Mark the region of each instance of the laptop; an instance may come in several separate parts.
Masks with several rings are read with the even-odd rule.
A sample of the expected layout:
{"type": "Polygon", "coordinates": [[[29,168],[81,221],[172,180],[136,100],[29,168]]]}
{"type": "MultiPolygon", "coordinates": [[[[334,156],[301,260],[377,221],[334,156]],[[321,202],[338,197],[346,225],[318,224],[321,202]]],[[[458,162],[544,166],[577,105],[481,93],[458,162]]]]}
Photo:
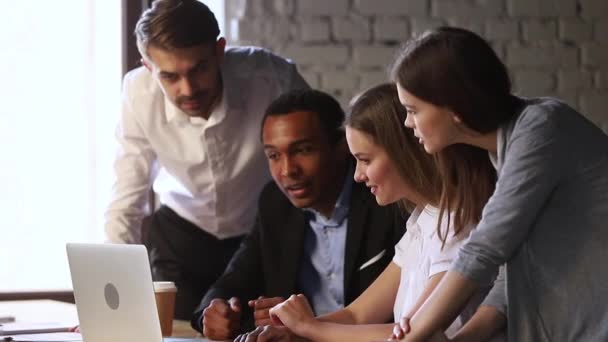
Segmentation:
{"type": "Polygon", "coordinates": [[[102,244],[86,244],[68,243],[66,247],[80,327],[84,342],[126,342],[143,341],[147,342],[192,341],[206,341],[203,339],[193,339],[163,338],[157,311],[149,262],[146,248],[142,245],[102,244]]]}

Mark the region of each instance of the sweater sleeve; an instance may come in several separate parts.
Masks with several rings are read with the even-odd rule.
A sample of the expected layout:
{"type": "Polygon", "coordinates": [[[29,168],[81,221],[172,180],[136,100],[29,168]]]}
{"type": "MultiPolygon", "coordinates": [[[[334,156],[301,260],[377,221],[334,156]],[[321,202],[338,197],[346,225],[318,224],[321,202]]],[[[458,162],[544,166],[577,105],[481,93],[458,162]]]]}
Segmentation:
{"type": "Polygon", "coordinates": [[[498,276],[494,283],[494,285],[484,300],[481,305],[484,305],[493,307],[500,312],[506,317],[507,315],[507,307],[506,288],[505,269],[504,265],[500,267],[498,276]]]}
{"type": "Polygon", "coordinates": [[[498,158],[502,162],[495,191],[484,208],[481,220],[476,230],[472,232],[470,239],[461,249],[458,257],[452,265],[453,270],[482,285],[491,285],[500,266],[506,262],[527,237],[534,226],[535,220],[542,215],[547,202],[569,166],[566,159],[568,149],[559,130],[559,124],[554,116],[561,115],[555,111],[560,110],[559,103],[553,102],[548,104],[528,106],[519,116],[511,133],[504,137],[504,154],[498,158]]]}

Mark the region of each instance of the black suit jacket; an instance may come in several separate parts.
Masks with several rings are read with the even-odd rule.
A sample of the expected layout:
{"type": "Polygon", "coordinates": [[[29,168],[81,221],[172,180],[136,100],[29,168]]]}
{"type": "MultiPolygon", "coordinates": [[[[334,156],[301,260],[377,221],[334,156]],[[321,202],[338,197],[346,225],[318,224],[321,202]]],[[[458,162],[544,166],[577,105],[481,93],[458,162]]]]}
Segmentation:
{"type": "MultiPolygon", "coordinates": [[[[257,219],[253,229],[232,258],[224,273],[207,292],[194,314],[192,325],[195,329],[201,331],[202,312],[214,298],[228,299],[233,296],[239,298],[243,310],[242,315],[241,330],[248,331],[254,328],[254,322],[251,310],[247,304],[248,300],[255,299],[260,296],[271,297],[281,296],[285,298],[299,292],[297,283],[298,273],[304,250],[304,239],[306,230],[310,229],[304,211],[293,206],[274,182],[270,182],[263,190],[260,196],[257,219]]],[[[405,220],[396,206],[379,206],[367,188],[363,185],[354,182],[349,206],[344,265],[344,304],[348,304],[358,297],[380,274],[392,259],[395,245],[405,232],[405,220]],[[381,258],[364,268],[359,268],[380,254],[381,258]]]]}

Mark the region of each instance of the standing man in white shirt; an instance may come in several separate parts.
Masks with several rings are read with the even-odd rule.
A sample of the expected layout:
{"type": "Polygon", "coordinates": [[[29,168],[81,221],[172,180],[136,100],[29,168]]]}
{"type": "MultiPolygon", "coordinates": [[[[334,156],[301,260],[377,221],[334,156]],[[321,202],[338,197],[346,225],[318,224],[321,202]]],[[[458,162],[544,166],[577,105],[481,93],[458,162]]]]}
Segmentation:
{"type": "Polygon", "coordinates": [[[219,277],[245,234],[253,227],[258,196],[262,188],[270,179],[263,150],[259,140],[259,129],[265,109],[272,100],[288,90],[308,87],[291,62],[260,48],[226,48],[213,13],[201,2],[194,0],[157,0],[139,19],[135,31],[143,66],[129,72],[123,82],[122,113],[117,132],[119,147],[115,164],[115,180],[112,200],[106,212],[106,233],[109,241],[119,243],[143,243],[147,245],[154,279],[174,281],[178,288],[175,318],[190,319],[193,311],[210,285],[219,277]],[[161,207],[151,215],[148,233],[143,242],[141,231],[142,219],[147,214],[148,196],[151,186],[160,199],[161,207]]]}

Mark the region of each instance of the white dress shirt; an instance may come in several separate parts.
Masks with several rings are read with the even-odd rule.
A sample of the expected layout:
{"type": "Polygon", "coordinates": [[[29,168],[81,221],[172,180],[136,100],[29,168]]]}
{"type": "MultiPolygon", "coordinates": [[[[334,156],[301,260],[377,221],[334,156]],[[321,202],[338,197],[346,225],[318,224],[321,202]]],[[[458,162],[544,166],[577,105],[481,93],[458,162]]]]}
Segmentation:
{"type": "MultiPolygon", "coordinates": [[[[464,229],[455,237],[451,228],[443,248],[441,239],[437,234],[437,224],[439,216],[439,209],[428,205],[423,208],[417,207],[411,214],[406,224],[407,231],[396,246],[393,262],[401,268],[401,277],[398,291],[394,306],[394,314],[395,322],[399,322],[401,318],[408,314],[417,301],[426,286],[428,279],[437,274],[449,270],[452,261],[456,258],[460,246],[464,244],[474,226],[470,226],[464,229]]],[[[470,301],[466,309],[460,314],[445,332],[451,337],[473,314],[482,299],[476,297],[475,300],[470,301]]],[[[442,222],[442,233],[446,230],[448,216],[444,215],[442,222]]]]}
{"type": "Polygon", "coordinates": [[[189,117],[167,100],[150,72],[142,67],[129,72],[124,78],[122,115],[116,132],[119,145],[115,166],[115,177],[112,200],[106,212],[106,232],[109,242],[141,243],[141,220],[146,213],[150,185],[158,195],[161,203],[171,208],[180,216],[220,239],[247,234],[253,225],[256,212],[256,204],[259,193],[270,177],[260,138],[261,122],[265,108],[277,97],[290,89],[309,88],[292,63],[259,48],[228,48],[222,65],[223,89],[222,100],[207,119],[189,117]]]}

